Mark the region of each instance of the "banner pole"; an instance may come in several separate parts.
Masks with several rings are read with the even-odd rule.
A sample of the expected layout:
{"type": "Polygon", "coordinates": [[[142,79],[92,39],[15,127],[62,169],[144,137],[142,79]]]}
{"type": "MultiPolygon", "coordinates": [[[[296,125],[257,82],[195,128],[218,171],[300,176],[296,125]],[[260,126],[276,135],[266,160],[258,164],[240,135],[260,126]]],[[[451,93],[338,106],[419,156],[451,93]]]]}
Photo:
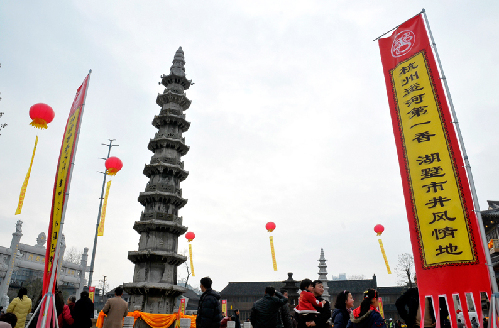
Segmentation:
{"type": "Polygon", "coordinates": [[[472,173],[466,150],[456,114],[447,82],[439,56],[426,13],[424,7],[421,14],[423,14],[428,31],[431,42],[431,45],[435,53],[435,56],[440,69],[441,75],[449,103],[449,105],[453,118],[459,142],[463,155],[466,171],[468,175],[469,182],[474,204],[476,215],[480,229],[481,236],[490,277],[492,289],[493,293],[498,293],[498,288],[493,267],[487,242],[486,235],[481,215],[480,208],[477,196],[472,173]]]}

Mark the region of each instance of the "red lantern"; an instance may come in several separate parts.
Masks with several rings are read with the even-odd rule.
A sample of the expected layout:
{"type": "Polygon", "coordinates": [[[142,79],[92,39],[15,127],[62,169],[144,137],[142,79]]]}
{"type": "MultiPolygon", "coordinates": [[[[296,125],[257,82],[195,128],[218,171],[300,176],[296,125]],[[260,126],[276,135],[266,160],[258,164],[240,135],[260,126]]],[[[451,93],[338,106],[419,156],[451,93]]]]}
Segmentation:
{"type": "Polygon", "coordinates": [[[188,239],[189,242],[193,240],[195,237],[195,236],[194,232],[188,232],[185,234],[185,238],[188,239]]]}
{"type": "Polygon", "coordinates": [[[47,124],[51,122],[55,118],[55,113],[51,107],[46,104],[39,103],[30,107],[29,115],[32,120],[30,124],[36,128],[43,129],[47,129],[47,124]]]}
{"type": "Polygon", "coordinates": [[[266,229],[270,232],[271,232],[276,228],[276,224],[273,222],[268,222],[266,225],[266,229]]]}
{"type": "Polygon", "coordinates": [[[384,229],[384,226],[380,224],[378,224],[374,227],[374,231],[378,234],[376,235],[379,236],[383,233],[384,229]]]}
{"type": "Polygon", "coordinates": [[[105,164],[107,171],[105,172],[109,175],[116,175],[116,173],[122,169],[123,165],[122,161],[119,158],[115,157],[110,157],[106,160],[105,164]]]}

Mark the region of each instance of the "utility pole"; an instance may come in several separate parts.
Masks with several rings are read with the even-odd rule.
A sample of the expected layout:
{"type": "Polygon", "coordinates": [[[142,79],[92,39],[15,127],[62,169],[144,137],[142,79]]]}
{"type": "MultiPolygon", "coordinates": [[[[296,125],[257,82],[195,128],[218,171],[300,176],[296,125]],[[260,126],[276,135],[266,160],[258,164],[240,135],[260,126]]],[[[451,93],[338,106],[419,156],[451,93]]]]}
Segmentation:
{"type": "Polygon", "coordinates": [[[102,284],[102,297],[103,299],[105,295],[106,283],[106,277],[108,276],[103,276],[103,280],[101,280],[102,284]]]}
{"type": "MultiPolygon", "coordinates": [[[[100,201],[99,209],[97,219],[94,242],[91,261],[89,275],[88,287],[92,286],[92,281],[94,269],[94,264],[96,252],[97,243],[97,239],[98,229],[100,222],[101,213],[105,187],[107,175],[106,172],[98,172],[104,175],[101,194],[100,201]]],[[[112,144],[115,139],[107,139],[109,140],[109,144],[101,144],[108,147],[108,153],[106,158],[102,158],[102,159],[107,160],[110,156],[110,154],[112,147],[118,146],[120,145],[114,145],[112,144]]]]}

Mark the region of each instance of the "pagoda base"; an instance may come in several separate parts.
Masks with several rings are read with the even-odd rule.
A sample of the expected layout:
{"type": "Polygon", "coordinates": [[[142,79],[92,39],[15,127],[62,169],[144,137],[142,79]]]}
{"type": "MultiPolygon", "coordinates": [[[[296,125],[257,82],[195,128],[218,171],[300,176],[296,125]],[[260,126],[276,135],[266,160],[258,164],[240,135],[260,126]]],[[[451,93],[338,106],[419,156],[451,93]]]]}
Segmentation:
{"type": "Polygon", "coordinates": [[[183,287],[166,283],[133,282],[135,283],[125,283],[123,286],[124,290],[130,295],[129,307],[129,311],[139,310],[143,312],[158,314],[172,314],[175,306],[176,298],[187,290],[183,287]]]}

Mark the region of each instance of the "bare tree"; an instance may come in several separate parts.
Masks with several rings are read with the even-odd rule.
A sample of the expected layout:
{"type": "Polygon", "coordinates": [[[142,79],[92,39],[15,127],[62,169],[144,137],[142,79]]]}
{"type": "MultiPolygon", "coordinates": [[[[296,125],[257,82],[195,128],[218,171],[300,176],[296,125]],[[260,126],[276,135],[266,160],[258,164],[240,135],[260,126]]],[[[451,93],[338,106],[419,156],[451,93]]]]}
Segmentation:
{"type": "Polygon", "coordinates": [[[74,246],[65,250],[64,255],[64,261],[70,262],[76,264],[80,264],[83,253],[83,252],[79,250],[75,247],[74,246]]]}
{"type": "MultiPolygon", "coordinates": [[[[185,286],[183,287],[187,287],[188,281],[191,274],[190,271],[189,264],[188,266],[187,262],[183,262],[185,263],[183,264],[186,268],[187,274],[187,276],[185,280],[185,286]]],[[[187,249],[184,248],[179,254],[186,256],[188,259],[188,255],[187,249]]]]}
{"type": "Polygon", "coordinates": [[[397,266],[395,270],[399,279],[398,284],[401,286],[409,285],[411,289],[413,286],[413,282],[412,278],[414,277],[414,259],[412,254],[407,253],[403,253],[398,255],[398,262],[397,266]]]}

